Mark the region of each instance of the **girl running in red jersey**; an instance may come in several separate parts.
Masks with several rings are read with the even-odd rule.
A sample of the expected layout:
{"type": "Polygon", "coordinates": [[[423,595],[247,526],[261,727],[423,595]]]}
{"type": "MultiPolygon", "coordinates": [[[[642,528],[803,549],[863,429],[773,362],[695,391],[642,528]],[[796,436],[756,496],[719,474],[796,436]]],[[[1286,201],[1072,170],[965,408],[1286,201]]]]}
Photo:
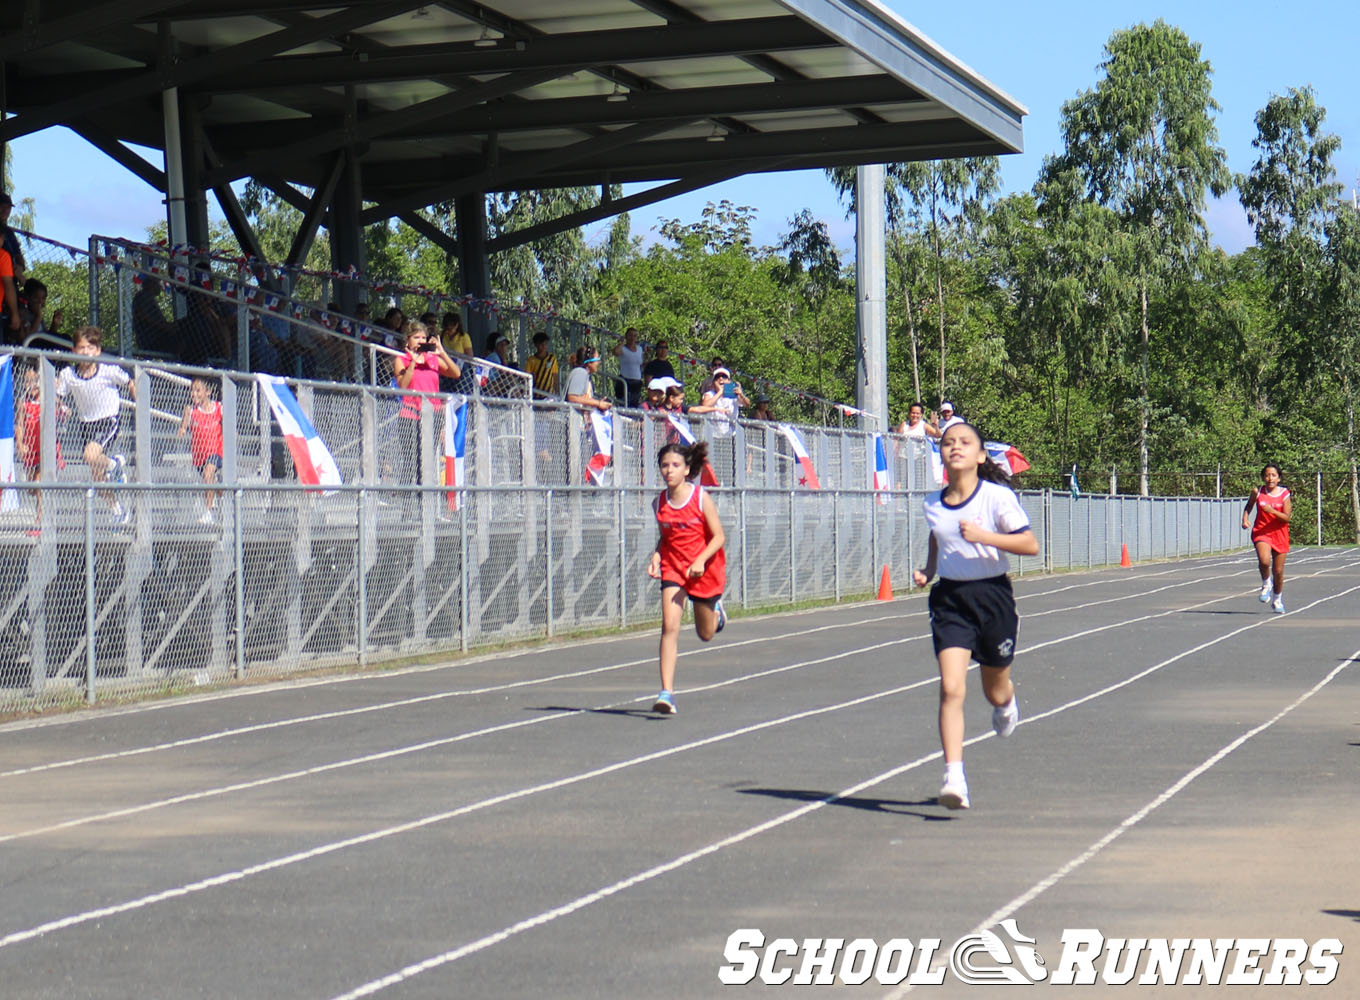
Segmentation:
{"type": "Polygon", "coordinates": [[[1268,463],[1262,470],[1263,486],[1247,499],[1242,518],[1242,529],[1248,529],[1248,517],[1255,505],[1257,512],[1254,524],[1251,528],[1251,537],[1256,549],[1262,584],[1258,598],[1261,603],[1270,603],[1275,613],[1285,613],[1283,595],[1285,559],[1290,547],[1289,531],[1292,512],[1292,502],[1289,490],[1281,485],[1281,471],[1275,463],[1268,463]]]}
{"type": "Polygon", "coordinates": [[[666,489],[653,503],[661,537],[648,565],[648,575],[662,582],[662,629],[659,654],[661,688],[652,710],[665,716],[677,713],[673,695],[679,631],[686,597],[694,603],[695,632],[705,643],[725,627],[726,617],[721,598],[725,585],[725,534],[713,500],[698,483],[690,482],[691,473],[701,470],[707,457],[707,444],[700,442],[690,445],[667,443],[658,453],[659,469],[666,489]]]}
{"type": "Polygon", "coordinates": [[[923,588],[939,569],[940,578],[928,598],[933,641],[940,673],[939,728],[946,770],[938,802],[949,809],[968,809],[970,804],[962,757],[965,727],[963,710],[969,661],[978,660],[983,693],[993,707],[992,726],[999,737],[1011,736],[1020,717],[1009,670],[1015,653],[1019,621],[1008,573],[1007,554],[1034,555],[1040,550],[1027,516],[1002,469],[988,457],[981,435],[973,425],[958,420],[941,433],[941,456],[949,477],[947,487],[924,498],[924,516],[931,531],[926,566],[912,575],[916,585],[923,588]]]}

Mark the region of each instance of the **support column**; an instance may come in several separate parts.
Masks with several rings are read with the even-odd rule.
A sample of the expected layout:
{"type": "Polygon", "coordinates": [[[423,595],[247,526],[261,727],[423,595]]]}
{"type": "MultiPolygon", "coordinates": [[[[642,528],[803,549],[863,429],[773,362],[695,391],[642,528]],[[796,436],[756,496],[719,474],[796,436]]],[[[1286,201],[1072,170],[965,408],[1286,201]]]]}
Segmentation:
{"type": "MultiPolygon", "coordinates": [[[[192,96],[187,100],[178,101],[181,120],[180,136],[182,144],[183,192],[187,242],[195,248],[208,248],[211,244],[209,229],[207,197],[204,187],[204,175],[207,164],[205,155],[199,108],[196,103],[197,98],[192,96]]],[[[207,267],[206,261],[196,260],[195,265],[207,267]]]]}
{"type": "MultiPolygon", "coordinates": [[[[457,197],[455,204],[460,283],[463,294],[482,299],[489,297],[491,292],[487,244],[487,226],[485,194],[481,192],[457,197]]],[[[467,327],[476,355],[484,354],[486,336],[493,330],[490,316],[480,310],[469,310],[467,327]]]]}
{"type": "Polygon", "coordinates": [[[856,182],[857,229],[856,287],[857,317],[857,407],[870,415],[860,417],[860,429],[884,432],[889,430],[887,384],[886,305],[884,193],[885,170],[882,164],[857,167],[856,182]]]}
{"type": "MultiPolygon", "coordinates": [[[[366,274],[366,256],[360,214],[362,210],[362,183],[358,152],[352,147],[344,151],[339,178],[330,202],[330,241],[333,271],[344,274],[352,267],[366,274]]],[[[350,281],[336,281],[332,293],[343,315],[353,316],[359,298],[357,285],[350,281]]]]}

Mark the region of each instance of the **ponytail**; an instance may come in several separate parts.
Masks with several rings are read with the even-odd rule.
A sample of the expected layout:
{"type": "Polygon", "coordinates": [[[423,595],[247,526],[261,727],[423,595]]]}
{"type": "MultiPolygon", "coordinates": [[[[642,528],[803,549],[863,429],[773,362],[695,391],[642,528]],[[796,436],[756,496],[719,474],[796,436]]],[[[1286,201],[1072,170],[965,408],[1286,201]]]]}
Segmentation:
{"type": "Polygon", "coordinates": [[[685,444],[677,441],[668,443],[659,450],[657,457],[658,465],[667,453],[678,453],[685,461],[691,475],[702,469],[707,460],[708,446],[705,441],[697,441],[692,444],[685,444]]]}

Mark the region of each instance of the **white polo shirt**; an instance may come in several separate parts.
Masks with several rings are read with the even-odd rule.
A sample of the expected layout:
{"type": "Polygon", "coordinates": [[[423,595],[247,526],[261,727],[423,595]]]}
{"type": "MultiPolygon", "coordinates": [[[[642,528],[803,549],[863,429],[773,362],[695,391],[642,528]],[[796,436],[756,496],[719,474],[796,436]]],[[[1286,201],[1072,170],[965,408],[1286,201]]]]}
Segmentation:
{"type": "Polygon", "coordinates": [[[955,580],[977,580],[1004,574],[1010,569],[1008,555],[994,546],[966,541],[961,534],[960,525],[963,520],[974,521],[987,531],[1011,534],[1020,533],[1030,527],[1029,518],[1023,509],[1015,492],[1004,486],[985,480],[979,480],[977,488],[967,500],[955,507],[945,503],[942,490],[928,494],[924,502],[924,514],[937,546],[937,572],[940,577],[955,580]]]}

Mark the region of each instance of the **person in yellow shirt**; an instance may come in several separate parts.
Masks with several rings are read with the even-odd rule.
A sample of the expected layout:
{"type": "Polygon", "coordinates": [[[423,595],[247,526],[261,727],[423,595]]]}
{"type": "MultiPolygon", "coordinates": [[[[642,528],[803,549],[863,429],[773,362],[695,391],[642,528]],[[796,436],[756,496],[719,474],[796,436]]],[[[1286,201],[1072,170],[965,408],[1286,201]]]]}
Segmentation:
{"type": "Polygon", "coordinates": [[[523,366],[525,371],[532,376],[535,397],[557,396],[559,392],[560,374],[559,364],[554,354],[548,351],[549,337],[546,332],[540,331],[532,339],[534,353],[527,358],[523,366]]]}
{"type": "Polygon", "coordinates": [[[463,327],[461,314],[455,311],[443,313],[440,338],[447,353],[452,354],[460,354],[469,357],[473,355],[472,344],[470,337],[463,327]]]}

